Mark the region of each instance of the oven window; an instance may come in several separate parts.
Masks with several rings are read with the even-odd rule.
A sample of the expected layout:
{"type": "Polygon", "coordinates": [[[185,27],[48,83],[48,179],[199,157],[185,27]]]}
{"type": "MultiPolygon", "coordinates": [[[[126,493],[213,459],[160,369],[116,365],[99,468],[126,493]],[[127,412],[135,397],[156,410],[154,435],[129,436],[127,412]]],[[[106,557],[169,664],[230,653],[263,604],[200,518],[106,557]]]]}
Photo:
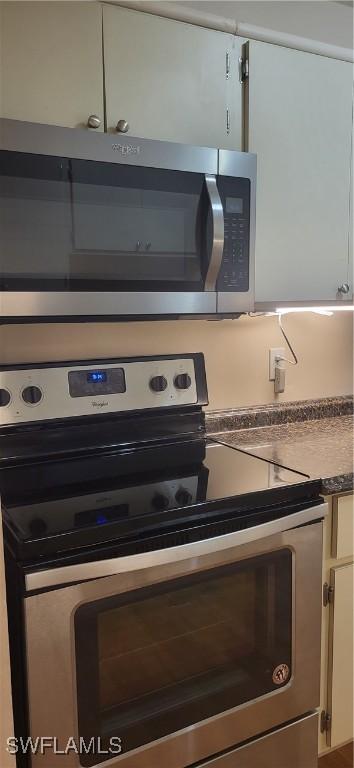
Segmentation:
{"type": "MultiPolygon", "coordinates": [[[[287,683],[291,674],[292,597],[292,556],[290,550],[284,549],[225,567],[131,592],[80,607],[75,616],[78,709],[80,735],[85,738],[100,737],[107,746],[111,737],[120,737],[123,753],[223,712],[274,690],[287,683]]],[[[89,765],[105,758],[90,755],[82,764],[89,765]]]]}
{"type": "Polygon", "coordinates": [[[16,290],[173,291],[197,291],[203,289],[203,276],[205,272],[208,204],[204,176],[200,174],[99,162],[67,159],[2,151],[0,155],[0,276],[2,289],[16,290]]]}

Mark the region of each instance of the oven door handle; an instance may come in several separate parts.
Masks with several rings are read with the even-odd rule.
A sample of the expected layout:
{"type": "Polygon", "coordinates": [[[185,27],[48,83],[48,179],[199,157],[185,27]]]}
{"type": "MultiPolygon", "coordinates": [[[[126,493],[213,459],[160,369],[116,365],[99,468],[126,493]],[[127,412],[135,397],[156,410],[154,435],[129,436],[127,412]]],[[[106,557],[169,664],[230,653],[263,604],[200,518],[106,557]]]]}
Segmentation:
{"type": "Polygon", "coordinates": [[[212,214],[213,230],[212,248],[206,276],[204,290],[207,292],[216,291],[216,285],[221,266],[224,246],[224,214],[222,202],[219,193],[216,176],[212,175],[206,175],[205,178],[206,187],[209,199],[212,214]]]}
{"type": "Polygon", "coordinates": [[[210,539],[190,543],[165,549],[108,559],[27,573],[25,578],[26,588],[30,591],[56,587],[89,581],[130,572],[167,565],[224,551],[264,538],[281,533],[305,524],[323,519],[327,513],[328,504],[324,503],[319,504],[270,522],[210,539]]]}

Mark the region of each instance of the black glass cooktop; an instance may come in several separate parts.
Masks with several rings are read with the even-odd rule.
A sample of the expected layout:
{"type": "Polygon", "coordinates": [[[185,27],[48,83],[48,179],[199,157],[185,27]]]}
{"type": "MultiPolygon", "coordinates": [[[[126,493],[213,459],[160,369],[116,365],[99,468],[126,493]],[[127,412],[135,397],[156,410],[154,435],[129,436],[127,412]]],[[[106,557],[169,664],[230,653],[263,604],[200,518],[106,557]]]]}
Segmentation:
{"type": "Polygon", "coordinates": [[[198,439],[175,444],[161,445],[132,451],[122,450],[105,454],[43,462],[3,469],[0,473],[0,487],[2,495],[5,531],[19,555],[31,557],[144,535],[148,532],[157,532],[199,523],[217,515],[233,513],[246,514],[255,510],[316,494],[319,489],[305,476],[283,468],[222,444],[198,439]]]}

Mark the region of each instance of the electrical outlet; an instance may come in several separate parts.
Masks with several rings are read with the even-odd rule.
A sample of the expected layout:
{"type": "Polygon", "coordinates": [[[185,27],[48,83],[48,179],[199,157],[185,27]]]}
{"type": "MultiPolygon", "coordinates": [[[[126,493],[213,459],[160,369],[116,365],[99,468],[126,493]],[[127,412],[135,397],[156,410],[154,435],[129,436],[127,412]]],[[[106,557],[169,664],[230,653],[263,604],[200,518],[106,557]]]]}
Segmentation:
{"type": "MultiPolygon", "coordinates": [[[[269,381],[275,381],[275,364],[276,358],[285,358],[285,348],[270,348],[269,353],[269,381]]],[[[285,363],[281,363],[281,367],[285,365],[285,363]]]]}

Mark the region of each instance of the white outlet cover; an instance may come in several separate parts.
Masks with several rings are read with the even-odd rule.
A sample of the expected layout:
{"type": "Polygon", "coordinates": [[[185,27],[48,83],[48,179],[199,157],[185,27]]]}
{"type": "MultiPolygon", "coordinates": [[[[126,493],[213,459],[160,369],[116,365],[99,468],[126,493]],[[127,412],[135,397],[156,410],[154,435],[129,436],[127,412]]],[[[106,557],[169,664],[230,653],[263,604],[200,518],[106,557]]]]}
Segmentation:
{"type": "MultiPolygon", "coordinates": [[[[279,348],[269,348],[269,380],[274,382],[275,378],[275,362],[277,358],[285,358],[285,348],[279,348]]],[[[281,364],[284,366],[284,363],[281,364]]]]}

